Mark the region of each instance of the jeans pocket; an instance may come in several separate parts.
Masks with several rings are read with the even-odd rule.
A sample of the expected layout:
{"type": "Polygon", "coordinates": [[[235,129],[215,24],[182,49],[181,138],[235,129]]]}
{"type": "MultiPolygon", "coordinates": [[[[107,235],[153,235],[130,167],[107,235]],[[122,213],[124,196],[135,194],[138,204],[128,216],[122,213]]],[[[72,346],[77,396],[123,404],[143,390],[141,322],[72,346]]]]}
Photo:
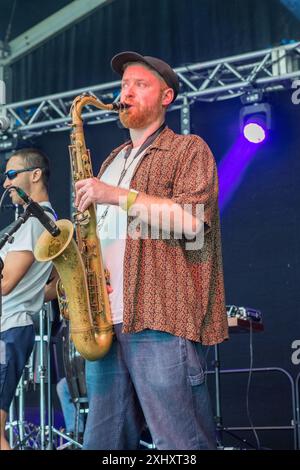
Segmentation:
{"type": "Polygon", "coordinates": [[[201,345],[195,342],[185,339],[186,357],[188,378],[192,386],[196,386],[202,384],[205,379],[205,361],[201,349],[201,345]]]}

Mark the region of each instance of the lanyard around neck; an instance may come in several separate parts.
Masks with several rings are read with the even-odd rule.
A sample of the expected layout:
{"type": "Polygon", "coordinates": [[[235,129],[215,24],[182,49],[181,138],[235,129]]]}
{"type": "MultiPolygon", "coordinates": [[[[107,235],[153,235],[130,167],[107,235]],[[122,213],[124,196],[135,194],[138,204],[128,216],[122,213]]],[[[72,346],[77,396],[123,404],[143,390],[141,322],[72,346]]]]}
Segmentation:
{"type": "Polygon", "coordinates": [[[151,145],[158,136],[164,129],[166,127],[166,123],[164,122],[160,127],[149,136],[147,138],[143,144],[140,147],[134,157],[126,169],[126,163],[129,156],[133,148],[132,143],[130,144],[129,145],[124,156],[124,165],[120,175],[119,181],[118,181],[117,185],[118,187],[123,180],[128,170],[132,164],[137,158],[145,149],[151,145]]]}
{"type": "MultiPolygon", "coordinates": [[[[149,136],[147,138],[143,144],[141,146],[130,163],[127,168],[125,168],[126,164],[126,162],[133,148],[132,143],[130,144],[129,145],[124,156],[124,166],[121,172],[121,174],[117,185],[118,187],[123,180],[129,168],[133,162],[145,149],[151,145],[161,132],[165,129],[166,125],[165,121],[156,131],[149,136]]],[[[98,230],[100,231],[102,227],[108,212],[110,206],[106,206],[106,207],[98,222],[97,223],[98,230]]]]}

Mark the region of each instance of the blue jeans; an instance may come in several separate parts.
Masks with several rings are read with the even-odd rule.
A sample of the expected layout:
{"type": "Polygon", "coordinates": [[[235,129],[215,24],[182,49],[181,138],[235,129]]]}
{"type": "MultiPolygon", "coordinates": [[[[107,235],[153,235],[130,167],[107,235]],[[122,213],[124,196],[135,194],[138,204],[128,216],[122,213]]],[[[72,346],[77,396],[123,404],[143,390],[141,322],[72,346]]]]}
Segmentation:
{"type": "Polygon", "coordinates": [[[33,325],[29,325],[27,326],[11,328],[0,333],[1,348],[0,367],[0,409],[8,412],[27,361],[28,360],[33,349],[35,338],[35,334],[33,325]]]}
{"type": "Polygon", "coordinates": [[[137,449],[145,420],[157,449],[185,450],[194,449],[216,449],[215,431],[204,371],[205,366],[200,344],[159,331],[147,330],[133,334],[125,334],[121,332],[122,324],[115,325],[115,336],[112,347],[106,356],[100,360],[86,363],[86,375],[89,403],[89,411],[84,438],[84,449],[125,450],[137,449]]]}
{"type": "MultiPolygon", "coordinates": [[[[65,423],[66,432],[70,433],[75,431],[76,408],[72,401],[67,382],[66,378],[64,376],[57,384],[56,388],[58,397],[59,397],[65,423]]],[[[79,415],[79,432],[83,432],[84,428],[84,419],[82,415],[79,415]]]]}

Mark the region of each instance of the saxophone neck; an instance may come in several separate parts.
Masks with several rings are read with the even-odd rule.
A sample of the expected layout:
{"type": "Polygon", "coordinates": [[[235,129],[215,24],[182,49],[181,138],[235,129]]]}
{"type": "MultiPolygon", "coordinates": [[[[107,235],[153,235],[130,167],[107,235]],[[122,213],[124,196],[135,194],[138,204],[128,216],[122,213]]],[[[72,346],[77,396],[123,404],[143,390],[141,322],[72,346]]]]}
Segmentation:
{"type": "Polygon", "coordinates": [[[97,96],[90,92],[87,92],[83,94],[76,97],[73,102],[71,108],[71,115],[73,126],[83,126],[83,121],[81,115],[82,115],[82,111],[84,107],[90,105],[100,109],[108,111],[121,112],[127,109],[129,105],[119,102],[114,102],[110,104],[104,104],[97,96]]]}

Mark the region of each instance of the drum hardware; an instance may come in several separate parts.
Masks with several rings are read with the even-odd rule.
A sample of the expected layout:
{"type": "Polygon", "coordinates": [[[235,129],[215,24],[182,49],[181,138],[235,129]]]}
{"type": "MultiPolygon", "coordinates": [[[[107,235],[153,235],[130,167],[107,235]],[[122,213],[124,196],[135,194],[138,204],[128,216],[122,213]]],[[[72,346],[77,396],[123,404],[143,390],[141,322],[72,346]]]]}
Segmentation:
{"type": "Polygon", "coordinates": [[[50,304],[45,304],[44,308],[40,311],[39,320],[39,330],[40,334],[39,349],[39,369],[38,367],[40,383],[40,432],[41,436],[40,440],[41,446],[41,450],[46,450],[46,431],[48,428],[48,442],[47,449],[52,451],[53,447],[52,422],[53,422],[52,401],[51,373],[50,360],[50,345],[51,331],[50,314],[51,316],[50,308],[50,304]],[[48,420],[48,425],[46,428],[46,376],[48,381],[47,388],[48,420]],[[46,362],[44,355],[44,343],[46,347],[46,362]],[[45,322],[46,324],[46,337],[45,334],[45,322]]]}
{"type": "Polygon", "coordinates": [[[28,447],[36,449],[38,448],[35,438],[35,436],[38,432],[38,428],[31,423],[28,423],[25,419],[25,393],[27,385],[26,380],[25,371],[24,371],[18,385],[15,396],[9,409],[9,419],[5,429],[8,429],[8,438],[10,447],[14,449],[24,449],[28,447]],[[15,420],[16,411],[17,411],[18,416],[15,420]]]}
{"type": "Polygon", "coordinates": [[[6,425],[6,430],[8,430],[8,439],[11,448],[21,450],[25,449],[46,450],[59,449],[64,447],[56,445],[56,438],[59,437],[71,445],[79,448],[83,447],[80,443],[67,434],[60,431],[54,427],[52,397],[52,390],[51,369],[50,365],[51,357],[51,331],[52,315],[50,303],[44,305],[39,313],[38,324],[38,330],[39,334],[35,336],[35,344],[34,349],[25,368],[17,388],[16,393],[9,410],[8,421],[6,425]],[[39,415],[39,426],[26,421],[25,416],[25,394],[27,390],[35,389],[37,383],[39,383],[39,402],[40,406],[39,415]],[[18,419],[15,419],[17,410],[18,419]],[[36,366],[37,374],[35,371],[36,366]]]}
{"type": "MultiPolygon", "coordinates": [[[[69,434],[55,428],[54,423],[54,410],[53,412],[51,365],[51,347],[48,339],[51,338],[52,328],[53,324],[55,328],[56,315],[52,313],[55,310],[53,302],[46,304],[45,318],[44,318],[43,322],[40,315],[40,324],[39,326],[40,336],[43,340],[39,342],[40,348],[39,354],[40,362],[39,368],[40,384],[40,417],[41,439],[41,449],[53,450],[54,436],[62,439],[66,441],[66,443],[59,446],[55,445],[56,449],[60,450],[71,445],[75,448],[81,448],[82,446],[78,441],[79,431],[74,436],[74,440],[69,434]],[[46,333],[44,330],[45,319],[47,324],[46,333]],[[47,379],[47,401],[46,398],[46,377],[47,379]],[[46,346],[46,354],[44,354],[44,346],[46,346]],[[46,414],[48,418],[48,422],[46,426],[46,414]],[[47,414],[46,411],[46,401],[47,403],[47,414]]],[[[75,348],[72,342],[72,346],[75,348]]]]}
{"type": "Polygon", "coordinates": [[[25,420],[25,392],[28,386],[26,380],[26,375],[25,371],[24,371],[17,387],[16,392],[9,409],[8,417],[8,421],[6,425],[6,429],[8,429],[8,437],[9,443],[11,448],[22,448],[26,442],[25,436],[31,435],[33,431],[28,429],[29,424],[25,420]]]}
{"type": "MultiPolygon", "coordinates": [[[[41,449],[45,449],[46,445],[46,434],[48,434],[48,427],[46,427],[45,416],[46,382],[47,375],[49,387],[48,388],[48,403],[51,403],[51,393],[49,397],[51,390],[51,380],[49,384],[50,367],[46,368],[44,350],[46,345],[47,356],[49,356],[48,351],[48,335],[45,335],[45,329],[44,324],[47,320],[47,331],[50,331],[50,314],[46,303],[39,313],[39,334],[35,338],[35,343],[34,348],[24,370],[18,385],[15,396],[9,410],[9,420],[6,426],[9,433],[9,443],[11,448],[20,450],[24,449],[26,444],[28,448],[41,449]],[[40,387],[40,425],[38,426],[25,420],[25,392],[29,390],[32,386],[35,390],[34,355],[38,346],[39,359],[38,372],[40,387]],[[16,407],[18,411],[18,421],[14,419],[16,407]]],[[[50,414],[50,426],[51,424],[51,412],[50,414]]]]}
{"type": "Polygon", "coordinates": [[[78,444],[80,441],[80,428],[81,416],[84,424],[85,424],[86,418],[88,411],[88,402],[85,378],[85,360],[78,352],[75,347],[75,346],[70,337],[69,327],[69,323],[64,320],[62,331],[63,347],[63,360],[66,380],[71,400],[75,408],[74,419],[74,425],[73,438],[78,444]]]}
{"type": "Polygon", "coordinates": [[[59,430],[54,427],[53,411],[51,369],[51,351],[49,338],[51,338],[51,303],[46,304],[46,308],[41,311],[40,316],[39,330],[40,332],[39,353],[40,361],[39,371],[40,381],[40,428],[41,432],[40,447],[41,450],[46,449],[51,451],[54,447],[54,436],[62,438],[66,441],[66,445],[56,446],[56,450],[60,450],[71,445],[75,448],[83,448],[76,438],[78,435],[74,439],[66,433],[59,430]],[[45,380],[47,376],[47,412],[48,422],[46,426],[46,385],[45,380]],[[46,344],[47,349],[45,362],[44,348],[44,344],[46,344]],[[45,319],[47,324],[46,335],[44,329],[45,319]],[[46,343],[43,342],[46,337],[46,343]]]}

